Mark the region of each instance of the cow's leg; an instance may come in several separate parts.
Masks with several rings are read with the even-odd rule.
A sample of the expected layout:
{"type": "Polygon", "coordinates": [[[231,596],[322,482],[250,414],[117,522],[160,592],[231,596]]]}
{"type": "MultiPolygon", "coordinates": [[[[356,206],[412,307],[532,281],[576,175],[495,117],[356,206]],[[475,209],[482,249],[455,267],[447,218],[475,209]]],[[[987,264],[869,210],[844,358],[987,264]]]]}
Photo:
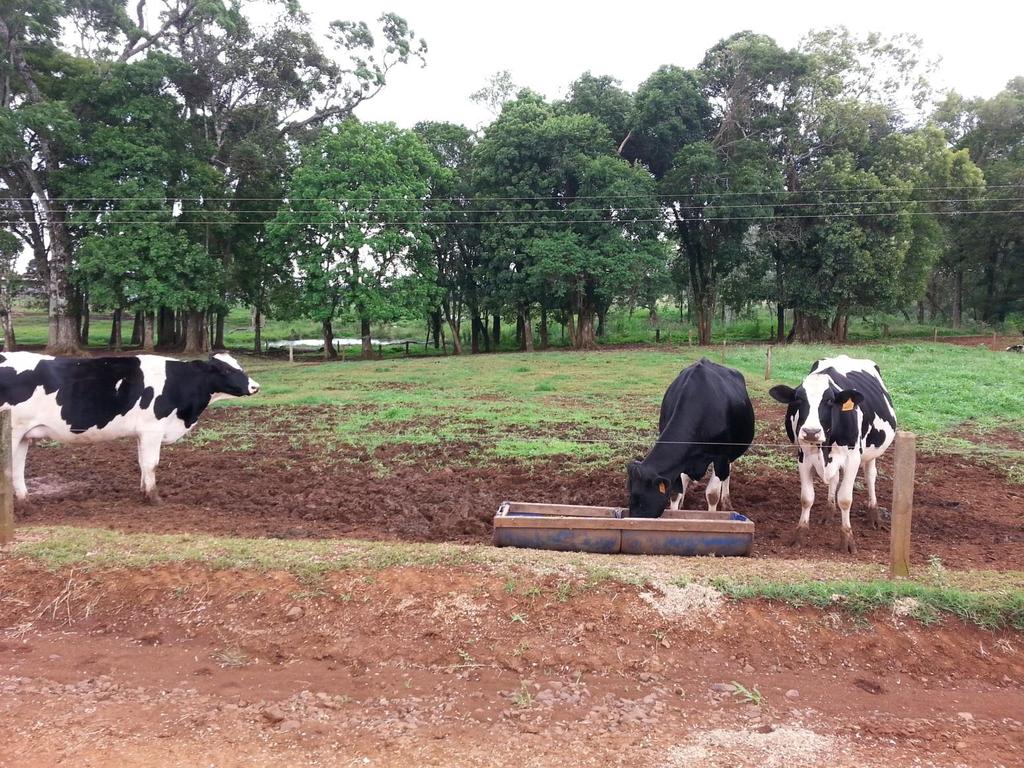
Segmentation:
{"type": "Polygon", "coordinates": [[[801,486],[801,515],[794,535],[793,546],[801,547],[809,528],[809,519],[810,511],[813,505],[815,496],[813,474],[810,457],[805,455],[799,463],[799,474],[801,486]]]}
{"type": "Polygon", "coordinates": [[[731,474],[724,479],[722,486],[721,508],[725,511],[732,511],[733,509],[730,492],[731,474]]]}
{"type": "Polygon", "coordinates": [[[854,455],[842,469],[842,476],[837,495],[837,501],[841,515],[841,531],[840,550],[852,554],[856,554],[856,546],[854,541],[850,519],[850,512],[852,504],[854,483],[855,483],[859,461],[859,455],[854,455]]]}
{"type": "Polygon", "coordinates": [[[144,495],[149,502],[156,504],[161,502],[156,486],[156,478],[155,471],[159,462],[162,439],[162,435],[158,433],[144,433],[138,437],[138,453],[141,476],[140,486],[144,495]]]}
{"type": "Polygon", "coordinates": [[[22,433],[12,435],[12,481],[15,498],[24,501],[27,497],[27,487],[25,477],[25,467],[30,441],[24,437],[22,433]]]}
{"type": "Polygon", "coordinates": [[[685,473],[680,473],[680,480],[682,489],[680,493],[674,496],[671,501],[670,508],[672,511],[679,510],[683,505],[687,489],[692,479],[685,473]]]}
{"type": "Polygon", "coordinates": [[[713,470],[710,478],[706,487],[705,494],[708,506],[708,511],[715,512],[720,501],[721,497],[723,484],[717,473],[713,470]]]}
{"type": "Polygon", "coordinates": [[[880,521],[876,491],[877,468],[875,459],[871,459],[864,464],[864,476],[868,499],[868,519],[873,528],[878,529],[880,526],[880,521]]]}
{"type": "Polygon", "coordinates": [[[722,458],[714,461],[712,465],[712,473],[705,491],[709,512],[715,512],[720,502],[724,502],[728,488],[727,484],[729,476],[729,464],[727,459],[722,458]]]}
{"type": "Polygon", "coordinates": [[[840,475],[837,471],[828,483],[827,509],[831,520],[834,520],[837,507],[837,495],[840,482],[840,475]]]}

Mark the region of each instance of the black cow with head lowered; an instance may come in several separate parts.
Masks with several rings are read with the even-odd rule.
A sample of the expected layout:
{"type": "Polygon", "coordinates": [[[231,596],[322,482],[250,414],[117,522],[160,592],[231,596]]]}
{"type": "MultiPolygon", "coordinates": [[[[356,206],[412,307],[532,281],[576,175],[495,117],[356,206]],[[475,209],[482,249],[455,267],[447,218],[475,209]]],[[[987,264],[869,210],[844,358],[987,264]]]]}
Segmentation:
{"type": "Polygon", "coordinates": [[[171,444],[190,432],[210,401],[255,394],[260,388],[228,353],[212,354],[207,361],[184,361],[152,355],[93,358],[60,358],[25,352],[0,353],[0,410],[11,411],[14,492],[17,498],[26,499],[25,464],[30,440],[47,439],[65,443],[93,443],[128,437],[137,439],[142,491],[149,500],[158,503],[155,474],[162,444],[171,444]]]}
{"type": "Polygon", "coordinates": [[[788,405],[785,424],[790,441],[797,444],[801,493],[801,513],[794,544],[801,543],[808,527],[810,510],[814,500],[813,471],[829,485],[828,506],[832,511],[838,503],[842,518],[841,547],[849,553],[855,552],[850,516],[854,483],[858,470],[862,467],[867,490],[869,519],[876,528],[879,524],[878,507],[875,487],[877,474],[876,461],[894,440],[897,424],[892,400],[882,380],[879,367],[872,361],[841,356],[816,361],[800,386],[795,389],[782,385],[771,388],[770,393],[773,398],[788,405]]]}
{"type": "Polygon", "coordinates": [[[659,439],[643,461],[633,461],[627,468],[630,497],[630,515],[636,517],[660,517],[671,501],[671,510],[679,509],[689,483],[701,479],[712,466],[712,474],[705,493],[709,510],[730,509],[730,464],[745,453],[754,437],[754,411],[741,373],[702,358],[679,373],[664,395],[659,422],[659,439]]]}

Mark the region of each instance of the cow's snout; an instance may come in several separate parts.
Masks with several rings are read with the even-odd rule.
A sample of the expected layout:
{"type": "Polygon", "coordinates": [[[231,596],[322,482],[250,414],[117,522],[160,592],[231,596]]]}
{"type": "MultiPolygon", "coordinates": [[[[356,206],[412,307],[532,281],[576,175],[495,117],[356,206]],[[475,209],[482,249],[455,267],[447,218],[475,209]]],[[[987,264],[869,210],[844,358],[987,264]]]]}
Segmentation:
{"type": "Polygon", "coordinates": [[[254,380],[249,379],[248,386],[248,393],[251,395],[258,393],[260,391],[260,387],[259,383],[254,380]]]}
{"type": "Polygon", "coordinates": [[[804,427],[801,431],[801,438],[807,442],[818,443],[822,442],[822,430],[819,428],[812,428],[804,427]]]}

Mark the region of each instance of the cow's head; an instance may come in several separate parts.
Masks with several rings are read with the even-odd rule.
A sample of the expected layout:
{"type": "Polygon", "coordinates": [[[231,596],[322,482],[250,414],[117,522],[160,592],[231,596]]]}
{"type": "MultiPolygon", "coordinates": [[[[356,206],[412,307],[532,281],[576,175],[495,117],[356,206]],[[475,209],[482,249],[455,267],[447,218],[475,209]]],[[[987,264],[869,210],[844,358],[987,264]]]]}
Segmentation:
{"type": "Polygon", "coordinates": [[[839,390],[826,375],[812,373],[806,377],[801,385],[796,390],[782,384],[771,388],[769,392],[774,399],[789,406],[784,422],[790,441],[808,448],[824,445],[856,445],[858,431],[857,408],[864,399],[864,395],[855,389],[839,390]]]}
{"type": "Polygon", "coordinates": [[[671,485],[669,479],[661,476],[638,461],[634,461],[627,465],[627,487],[630,497],[629,509],[631,517],[660,517],[668,505],[671,485]]]}
{"type": "Polygon", "coordinates": [[[211,354],[209,358],[208,367],[211,377],[211,384],[210,389],[213,394],[225,397],[238,397],[256,394],[260,389],[260,385],[246,374],[238,362],[230,355],[224,352],[211,354]]]}

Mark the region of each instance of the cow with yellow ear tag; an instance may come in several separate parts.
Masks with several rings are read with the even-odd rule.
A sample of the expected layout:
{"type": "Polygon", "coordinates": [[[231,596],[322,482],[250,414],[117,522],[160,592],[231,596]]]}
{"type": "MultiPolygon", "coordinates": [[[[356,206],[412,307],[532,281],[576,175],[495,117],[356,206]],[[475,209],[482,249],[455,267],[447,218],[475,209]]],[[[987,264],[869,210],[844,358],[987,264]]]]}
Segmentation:
{"type": "Polygon", "coordinates": [[[667,390],[662,401],[658,440],[646,457],[627,466],[627,489],[630,495],[629,512],[632,517],[660,517],[668,506],[675,511],[682,505],[688,485],[711,471],[705,494],[709,510],[731,509],[730,488],[730,464],[746,452],[754,436],[754,413],[742,374],[703,358],[681,372],[667,390]]]}
{"type": "Polygon", "coordinates": [[[790,441],[796,444],[801,485],[801,514],[794,541],[795,546],[801,544],[808,530],[810,510],[815,497],[813,478],[814,472],[829,485],[827,501],[830,511],[839,506],[842,520],[840,546],[845,552],[854,553],[856,549],[850,519],[854,483],[858,469],[862,467],[868,496],[868,519],[877,528],[880,523],[875,485],[877,476],[876,461],[894,440],[897,425],[892,400],[882,380],[879,367],[872,361],[841,356],[816,361],[799,387],[775,386],[769,391],[772,397],[788,406],[784,424],[790,441]]]}

